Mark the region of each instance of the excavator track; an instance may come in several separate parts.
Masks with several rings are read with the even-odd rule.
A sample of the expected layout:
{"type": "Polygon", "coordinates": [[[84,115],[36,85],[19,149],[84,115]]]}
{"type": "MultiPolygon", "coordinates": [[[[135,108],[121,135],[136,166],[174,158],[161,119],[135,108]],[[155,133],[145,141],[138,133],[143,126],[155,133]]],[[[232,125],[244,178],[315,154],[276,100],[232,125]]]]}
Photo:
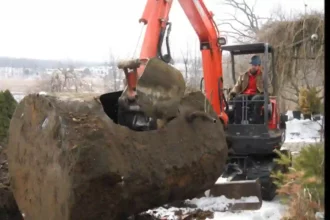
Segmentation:
{"type": "MultiPolygon", "coordinates": [[[[275,153],[270,155],[264,156],[232,156],[228,161],[226,170],[223,176],[226,177],[232,175],[233,169],[228,172],[230,166],[234,166],[236,170],[240,170],[240,173],[235,175],[230,181],[239,181],[237,182],[248,180],[259,180],[261,189],[261,196],[262,200],[268,201],[272,201],[277,194],[277,187],[274,183],[274,181],[271,175],[274,172],[280,171],[283,173],[287,172],[290,165],[284,165],[278,164],[273,160],[279,157],[275,153]]],[[[290,157],[290,152],[285,150],[280,151],[290,157]]]]}

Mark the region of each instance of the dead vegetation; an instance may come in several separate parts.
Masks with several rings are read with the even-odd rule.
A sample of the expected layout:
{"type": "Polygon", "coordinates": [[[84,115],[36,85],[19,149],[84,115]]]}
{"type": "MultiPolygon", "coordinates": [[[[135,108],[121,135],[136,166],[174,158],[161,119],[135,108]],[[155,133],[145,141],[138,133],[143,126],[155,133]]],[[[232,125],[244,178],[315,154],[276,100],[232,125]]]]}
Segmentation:
{"type": "Polygon", "coordinates": [[[200,88],[200,81],[202,77],[202,61],[201,57],[197,54],[199,51],[198,52],[194,51],[194,53],[189,52],[189,49],[187,49],[191,46],[188,44],[185,52],[181,51],[182,61],[183,65],[184,65],[183,69],[180,69],[184,76],[185,82],[186,80],[187,87],[194,88],[194,90],[200,88]]]}
{"type": "Polygon", "coordinates": [[[88,83],[83,80],[82,79],[81,74],[75,71],[73,67],[68,68],[68,69],[64,68],[56,70],[52,73],[50,81],[50,91],[53,92],[65,92],[72,91],[70,92],[89,91],[93,91],[93,87],[91,83],[88,83]]]}
{"type": "Polygon", "coordinates": [[[315,86],[322,91],[324,76],[324,15],[320,13],[314,12],[313,13],[295,18],[291,20],[281,21],[271,21],[267,24],[265,24],[258,34],[258,40],[264,42],[268,42],[275,48],[275,63],[277,76],[277,82],[273,82],[275,83],[276,94],[280,91],[279,95],[283,98],[292,102],[297,103],[301,86],[310,89],[315,86]],[[289,95],[293,93],[293,97],[289,95]]]}
{"type": "Polygon", "coordinates": [[[267,20],[268,18],[261,17],[255,13],[255,9],[257,1],[250,5],[244,0],[224,0],[220,3],[222,6],[226,6],[232,9],[233,13],[227,13],[227,18],[223,19],[217,23],[220,27],[222,33],[239,43],[254,42],[256,38],[256,36],[259,31],[261,26],[262,20],[267,20]],[[244,19],[240,18],[241,15],[244,19]]]}

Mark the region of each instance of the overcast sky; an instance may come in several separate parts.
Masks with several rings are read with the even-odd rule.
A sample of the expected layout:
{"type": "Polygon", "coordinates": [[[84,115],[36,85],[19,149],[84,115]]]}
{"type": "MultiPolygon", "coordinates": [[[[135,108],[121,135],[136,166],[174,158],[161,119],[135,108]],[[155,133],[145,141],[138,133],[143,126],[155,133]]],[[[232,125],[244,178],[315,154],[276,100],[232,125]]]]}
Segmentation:
{"type": "MultiPolygon", "coordinates": [[[[47,59],[65,59],[95,61],[106,61],[110,47],[114,54],[122,58],[132,56],[141,29],[138,20],[142,14],[146,0],[0,0],[0,56],[4,56],[47,59]]],[[[198,47],[197,36],[176,0],[174,1],[170,15],[170,19],[173,24],[171,35],[171,44],[174,55],[180,56],[180,52],[186,49],[188,41],[190,48],[194,46],[198,47]]],[[[256,6],[256,12],[261,16],[266,16],[278,6],[282,6],[287,13],[305,12],[304,3],[308,5],[307,10],[315,9],[324,11],[324,0],[258,0],[256,6]]],[[[231,13],[230,9],[221,5],[221,0],[205,0],[205,4],[215,15],[216,21],[226,17],[225,13],[231,13]]],[[[254,0],[246,1],[253,4],[254,0]]]]}

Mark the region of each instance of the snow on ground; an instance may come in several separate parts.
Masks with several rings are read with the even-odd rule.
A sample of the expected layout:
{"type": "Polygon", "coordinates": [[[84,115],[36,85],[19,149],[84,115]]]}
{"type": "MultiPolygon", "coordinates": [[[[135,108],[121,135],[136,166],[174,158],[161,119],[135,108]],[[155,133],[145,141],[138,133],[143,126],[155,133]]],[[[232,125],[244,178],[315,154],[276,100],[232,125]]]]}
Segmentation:
{"type": "MultiPolygon", "coordinates": [[[[269,202],[263,201],[262,207],[258,210],[234,212],[226,211],[217,211],[225,209],[228,204],[233,201],[223,197],[203,197],[198,199],[188,200],[185,203],[198,205],[196,209],[200,209],[204,211],[213,211],[214,213],[213,219],[216,220],[224,219],[229,220],[240,220],[244,219],[255,220],[280,220],[286,210],[286,206],[280,203],[279,198],[276,197],[273,201],[269,202]]],[[[294,154],[299,153],[300,149],[310,144],[320,140],[320,133],[322,121],[315,121],[307,119],[305,120],[297,120],[289,116],[289,121],[285,124],[287,125],[286,136],[286,140],[282,148],[284,149],[288,149],[294,154]]],[[[181,210],[183,214],[195,210],[191,208],[181,209],[172,207],[168,209],[161,207],[153,210],[149,210],[149,213],[154,213],[154,216],[163,217],[162,219],[170,220],[179,219],[173,214],[178,211],[181,210]]],[[[222,182],[220,177],[217,182],[222,182]]],[[[292,112],[288,112],[288,115],[292,114],[292,112]]]]}
{"type": "MultiPolygon", "coordinates": [[[[197,199],[187,200],[185,204],[196,205],[198,206],[195,208],[177,208],[173,207],[167,208],[161,207],[151,210],[149,210],[145,213],[151,214],[155,217],[160,219],[173,220],[180,219],[174,214],[180,211],[182,215],[193,212],[194,210],[199,209],[205,211],[209,211],[214,212],[213,218],[206,218],[209,219],[220,220],[224,219],[229,220],[240,220],[244,219],[255,220],[278,220],[282,217],[286,210],[285,205],[281,204],[278,198],[276,198],[271,202],[267,202],[263,201],[262,207],[258,210],[250,211],[237,211],[233,212],[229,211],[218,211],[225,209],[229,203],[233,203],[235,200],[228,199],[223,196],[219,197],[204,197],[197,199]]],[[[246,202],[248,201],[253,202],[258,201],[257,197],[251,197],[247,198],[242,198],[241,200],[237,200],[234,202],[246,202]]]]}
{"type": "Polygon", "coordinates": [[[284,214],[286,210],[286,209],[285,205],[281,204],[278,198],[276,198],[271,202],[269,202],[263,201],[262,207],[258,210],[252,211],[230,212],[215,212],[214,214],[214,218],[212,219],[218,220],[216,219],[237,220],[241,220],[245,219],[254,220],[280,220],[281,218],[284,214]]]}
{"type": "Polygon", "coordinates": [[[320,133],[322,122],[321,120],[315,121],[314,121],[307,119],[303,120],[293,119],[292,120],[287,122],[286,124],[287,128],[286,133],[286,142],[302,142],[309,143],[317,141],[319,141],[320,137],[320,133]]]}
{"type": "Polygon", "coordinates": [[[259,202],[259,200],[257,196],[245,197],[235,200],[236,199],[229,199],[224,196],[219,196],[221,197],[209,197],[195,198],[191,200],[187,200],[186,203],[187,204],[191,205],[195,205],[200,209],[204,211],[211,211],[218,212],[227,211],[228,209],[229,204],[244,203],[255,203],[259,202]]]}
{"type": "Polygon", "coordinates": [[[322,125],[322,122],[323,116],[321,116],[321,120],[313,121],[314,120],[304,119],[300,120],[292,118],[292,112],[288,111],[287,115],[289,116],[289,120],[286,124],[286,140],[282,147],[282,149],[288,149],[291,151],[293,155],[297,154],[302,148],[310,144],[315,143],[320,141],[320,137],[322,125]]]}

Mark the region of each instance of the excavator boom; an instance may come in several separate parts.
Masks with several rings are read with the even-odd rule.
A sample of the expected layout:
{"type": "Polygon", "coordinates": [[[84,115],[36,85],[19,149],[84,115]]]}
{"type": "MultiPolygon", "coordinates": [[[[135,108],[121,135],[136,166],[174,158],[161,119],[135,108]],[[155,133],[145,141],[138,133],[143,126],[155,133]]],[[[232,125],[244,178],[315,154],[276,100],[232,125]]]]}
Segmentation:
{"type": "Polygon", "coordinates": [[[182,8],[190,22],[196,33],[199,39],[200,43],[200,47],[202,58],[203,69],[203,73],[205,85],[205,94],[208,99],[211,103],[214,110],[222,120],[225,125],[228,121],[222,105],[220,97],[222,96],[223,79],[222,66],[222,57],[218,37],[219,39],[219,32],[213,21],[213,15],[206,7],[202,0],[178,0],[182,8]]]}
{"type": "MultiPolygon", "coordinates": [[[[171,58],[168,40],[168,36],[166,36],[167,55],[163,55],[161,50],[166,32],[170,31],[169,15],[173,0],[147,0],[146,6],[140,21],[146,25],[146,31],[139,60],[141,65],[134,67],[127,65],[119,65],[126,73],[126,78],[128,82],[128,86],[122,95],[123,99],[127,98],[134,101],[141,109],[143,113],[150,118],[167,120],[174,117],[176,113],[181,100],[184,95],[185,83],[182,74],[172,66],[168,64],[171,58]],[[128,73],[127,67],[131,67],[131,73],[128,73]],[[134,75],[134,80],[130,81],[131,75],[134,75]]],[[[224,127],[228,124],[228,118],[224,106],[222,65],[221,40],[219,31],[213,20],[213,13],[209,11],[202,0],[178,0],[179,3],[199,38],[203,70],[203,77],[205,84],[205,89],[204,94],[213,108],[213,110],[221,121],[224,127]]],[[[245,197],[254,196],[259,198],[251,203],[247,201],[246,204],[232,205],[231,210],[246,209],[259,209],[262,203],[261,194],[261,189],[258,180],[251,180],[247,181],[239,181],[223,183],[216,183],[210,191],[212,196],[219,196],[224,195],[228,198],[237,200],[239,196],[245,197]]],[[[224,134],[218,134],[224,137],[224,134]]]]}
{"type": "MultiPolygon", "coordinates": [[[[119,65],[118,67],[124,70],[126,77],[127,87],[122,96],[122,100],[135,100],[137,105],[141,106],[141,109],[147,109],[151,102],[144,102],[143,100],[151,100],[157,112],[161,111],[160,116],[165,112],[172,111],[177,106],[179,102],[172,102],[171,100],[180,100],[184,94],[185,87],[182,82],[183,77],[174,76],[173,72],[176,72],[173,67],[169,67],[174,71],[168,71],[167,74],[171,78],[178,78],[178,84],[168,83],[172,85],[170,89],[167,89],[166,95],[161,99],[154,97],[155,91],[146,88],[138,83],[142,78],[144,82],[151,80],[151,84],[157,84],[161,85],[166,82],[159,76],[161,71],[152,71],[153,77],[151,78],[142,75],[148,75],[145,70],[149,59],[157,58],[168,64],[172,59],[169,46],[168,37],[171,30],[171,24],[169,21],[169,14],[173,0],[163,0],[159,1],[153,0],[148,0],[141,18],[138,20],[146,25],[146,30],[139,59],[142,63],[134,68],[127,66],[119,65]],[[163,55],[162,48],[166,32],[168,33],[165,40],[168,54],[163,55]],[[135,99],[136,96],[146,98],[135,99]],[[169,106],[165,103],[172,103],[173,105],[169,106]]],[[[227,125],[228,117],[224,111],[223,84],[221,46],[219,42],[219,32],[213,20],[213,15],[206,7],[202,0],[178,0],[200,40],[200,47],[202,56],[203,70],[203,77],[205,84],[205,95],[210,102],[214,110],[225,126],[227,125]]],[[[153,117],[156,115],[146,112],[148,117],[153,117]]],[[[164,87],[156,93],[161,93],[164,87]]]]}

